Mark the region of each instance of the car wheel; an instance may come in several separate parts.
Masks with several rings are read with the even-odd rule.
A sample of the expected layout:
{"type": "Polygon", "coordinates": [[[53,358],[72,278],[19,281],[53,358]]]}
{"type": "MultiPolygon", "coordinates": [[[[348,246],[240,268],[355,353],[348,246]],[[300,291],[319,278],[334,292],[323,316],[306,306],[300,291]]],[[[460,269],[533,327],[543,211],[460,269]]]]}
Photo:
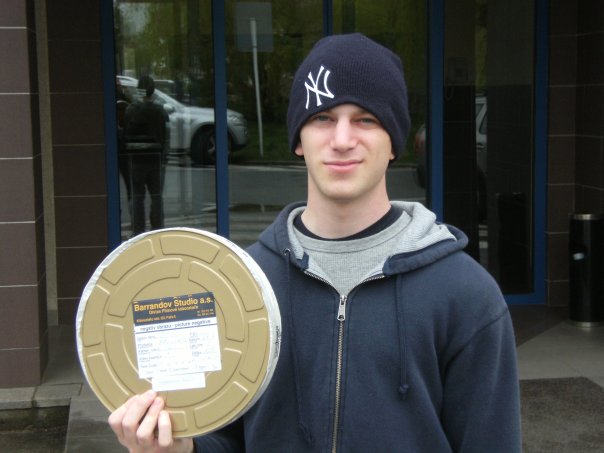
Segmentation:
{"type": "Polygon", "coordinates": [[[214,164],[216,159],[216,147],[214,134],[214,130],[210,128],[198,131],[194,138],[191,145],[191,158],[194,164],[205,164],[207,165],[214,164]]]}
{"type": "MultiPolygon", "coordinates": [[[[216,161],[216,142],[213,128],[200,130],[195,136],[191,145],[191,158],[194,164],[205,165],[214,165],[216,161]]],[[[230,153],[232,145],[230,136],[229,135],[227,144],[228,150],[228,155],[230,160],[230,153]]]]}

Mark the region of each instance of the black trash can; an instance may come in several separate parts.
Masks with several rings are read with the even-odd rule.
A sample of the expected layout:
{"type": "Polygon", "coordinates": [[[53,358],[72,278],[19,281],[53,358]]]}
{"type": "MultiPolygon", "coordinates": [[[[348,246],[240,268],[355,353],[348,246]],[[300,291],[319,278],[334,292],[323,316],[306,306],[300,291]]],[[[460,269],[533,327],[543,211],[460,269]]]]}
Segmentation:
{"type": "Polygon", "coordinates": [[[571,214],[570,219],[569,244],[569,277],[570,291],[569,314],[571,322],[584,327],[592,327],[597,325],[604,324],[604,216],[600,214],[571,214]]]}

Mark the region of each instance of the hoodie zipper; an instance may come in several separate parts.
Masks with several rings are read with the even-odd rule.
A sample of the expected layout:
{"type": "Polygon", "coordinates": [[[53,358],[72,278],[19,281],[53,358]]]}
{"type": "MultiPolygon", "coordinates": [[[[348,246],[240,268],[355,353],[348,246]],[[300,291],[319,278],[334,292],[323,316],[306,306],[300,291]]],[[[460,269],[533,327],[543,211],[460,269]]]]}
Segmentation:
{"type": "MultiPolygon", "coordinates": [[[[333,431],[332,442],[332,453],[337,453],[338,432],[340,419],[340,409],[342,374],[344,334],[344,323],[346,319],[346,306],[348,298],[347,295],[339,295],[339,305],[336,319],[338,323],[338,342],[337,347],[336,370],[335,395],[333,431]]],[[[322,282],[333,288],[330,282],[308,270],[304,270],[305,274],[322,282]]],[[[353,288],[353,290],[362,284],[379,279],[386,278],[382,273],[368,278],[362,281],[353,288]]]]}
{"type": "Polygon", "coordinates": [[[342,372],[343,350],[343,345],[344,327],[347,296],[341,294],[340,297],[337,316],[337,320],[339,324],[338,329],[338,342],[337,353],[336,372],[335,395],[334,417],[332,447],[332,453],[336,453],[339,423],[342,372]]]}

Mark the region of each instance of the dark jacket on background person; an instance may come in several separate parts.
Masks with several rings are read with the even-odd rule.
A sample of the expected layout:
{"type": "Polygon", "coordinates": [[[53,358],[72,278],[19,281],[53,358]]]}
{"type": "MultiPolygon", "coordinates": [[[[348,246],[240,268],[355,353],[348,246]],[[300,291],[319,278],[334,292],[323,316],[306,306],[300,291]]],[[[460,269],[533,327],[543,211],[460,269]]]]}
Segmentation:
{"type": "Polygon", "coordinates": [[[159,229],[164,227],[164,216],[162,195],[169,134],[168,130],[169,118],[163,106],[153,101],[154,84],[151,78],[144,75],[139,81],[139,90],[145,90],[145,96],[140,100],[129,105],[125,112],[122,149],[123,153],[120,157],[120,168],[125,181],[127,193],[131,203],[132,234],[136,235],[146,231],[146,213],[145,200],[147,191],[150,197],[149,222],[151,229],[159,229]]]}
{"type": "Polygon", "coordinates": [[[133,103],[126,109],[125,116],[124,140],[126,144],[126,152],[158,152],[162,153],[165,151],[167,138],[167,125],[169,118],[166,112],[162,106],[150,100],[143,100],[133,103]]]}
{"type": "Polygon", "coordinates": [[[358,284],[347,294],[339,294],[313,265],[313,260],[292,241],[292,210],[300,208],[300,204],[288,206],[248,251],[267,275],[279,302],[283,331],[280,356],[272,379],[262,398],[238,420],[218,431],[195,439],[196,452],[386,452],[437,453],[444,452],[511,453],[521,451],[519,398],[514,337],[508,308],[495,281],[479,264],[461,250],[468,244],[466,236],[455,228],[437,224],[432,213],[417,203],[399,203],[410,220],[402,233],[400,245],[384,257],[382,266],[358,284]]]}

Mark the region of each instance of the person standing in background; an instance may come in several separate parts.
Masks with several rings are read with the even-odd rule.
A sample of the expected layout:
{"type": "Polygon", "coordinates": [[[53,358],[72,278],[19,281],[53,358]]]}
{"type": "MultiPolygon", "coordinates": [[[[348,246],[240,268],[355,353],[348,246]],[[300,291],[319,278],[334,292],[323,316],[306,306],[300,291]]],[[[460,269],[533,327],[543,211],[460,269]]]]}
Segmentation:
{"type": "Polygon", "coordinates": [[[128,166],[129,188],[128,192],[131,198],[132,235],[137,235],[145,231],[146,222],[145,207],[145,198],[148,190],[150,198],[150,211],[149,216],[150,226],[152,230],[164,228],[164,218],[162,192],[165,169],[166,148],[168,144],[167,124],[169,120],[168,115],[162,106],[153,100],[155,86],[153,78],[145,75],[139,78],[137,87],[141,94],[141,99],[129,105],[126,110],[124,120],[123,140],[128,166]]]}

